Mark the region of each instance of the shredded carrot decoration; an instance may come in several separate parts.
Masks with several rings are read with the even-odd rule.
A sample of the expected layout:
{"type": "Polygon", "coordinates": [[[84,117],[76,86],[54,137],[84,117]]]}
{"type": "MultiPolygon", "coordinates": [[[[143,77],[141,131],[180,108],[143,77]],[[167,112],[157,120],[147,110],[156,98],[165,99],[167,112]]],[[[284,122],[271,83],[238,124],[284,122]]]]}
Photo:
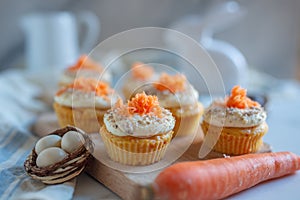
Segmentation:
{"type": "Polygon", "coordinates": [[[113,90],[107,83],[90,78],[86,78],[80,77],[76,79],[75,80],[75,81],[58,91],[56,94],[58,96],[65,92],[66,90],[70,89],[74,89],[79,90],[85,92],[95,92],[95,95],[100,96],[105,98],[110,94],[114,91],[113,90]]]}
{"type": "Polygon", "coordinates": [[[69,71],[77,71],[81,69],[85,69],[94,71],[101,72],[103,71],[103,67],[99,64],[92,60],[86,55],[81,55],[83,56],[80,56],[76,63],[68,68],[66,69],[69,71]]]}
{"type": "Polygon", "coordinates": [[[186,81],[186,77],[183,74],[169,75],[165,73],[162,73],[158,82],[159,83],[154,83],[154,87],[158,90],[161,91],[168,90],[173,93],[183,91],[185,90],[186,81]]]}
{"type": "Polygon", "coordinates": [[[123,100],[120,98],[118,98],[118,99],[114,105],[113,106],[114,109],[118,109],[118,114],[124,116],[130,117],[131,115],[129,112],[128,106],[126,105],[124,105],[123,100]]]}
{"type": "Polygon", "coordinates": [[[161,108],[159,105],[158,99],[156,96],[150,95],[146,95],[144,91],[143,93],[139,93],[137,94],[127,103],[128,107],[127,107],[129,114],[133,115],[131,114],[137,113],[140,115],[144,115],[150,113],[152,113],[157,116],[160,117],[162,112],[161,108]]]}
{"type": "Polygon", "coordinates": [[[153,75],[154,71],[152,67],[144,64],[140,62],[137,62],[132,65],[132,75],[135,79],[146,80],[148,79],[153,75]]]}
{"type": "Polygon", "coordinates": [[[118,99],[114,105],[115,108],[119,108],[123,107],[124,103],[123,105],[123,102],[121,98],[118,98],[118,99]]]}
{"type": "Polygon", "coordinates": [[[231,91],[231,95],[227,98],[226,105],[228,107],[240,108],[241,109],[252,107],[260,107],[260,104],[257,102],[252,100],[245,95],[247,95],[247,91],[239,86],[234,86],[231,91]]]}

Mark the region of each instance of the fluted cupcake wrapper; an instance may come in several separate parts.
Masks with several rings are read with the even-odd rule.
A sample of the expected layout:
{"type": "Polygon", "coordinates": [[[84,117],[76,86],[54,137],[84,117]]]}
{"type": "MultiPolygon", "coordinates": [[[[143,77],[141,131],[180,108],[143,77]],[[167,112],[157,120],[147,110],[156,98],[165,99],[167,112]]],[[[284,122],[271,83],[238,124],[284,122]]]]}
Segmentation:
{"type": "Polygon", "coordinates": [[[103,123],[103,117],[106,111],[107,110],[103,110],[94,108],[73,108],[65,106],[59,105],[59,104],[55,102],[53,106],[56,113],[60,127],[64,127],[68,125],[76,126],[77,127],[83,130],[87,133],[96,133],[99,131],[100,127],[103,123]]]}
{"type": "Polygon", "coordinates": [[[198,130],[200,119],[203,113],[203,109],[204,111],[202,104],[199,102],[198,101],[196,108],[190,111],[185,112],[183,109],[182,112],[183,113],[177,112],[181,109],[179,108],[176,109],[172,108],[165,108],[170,110],[175,118],[175,122],[174,133],[173,137],[178,136],[186,136],[194,133],[198,130]]]}
{"type": "Polygon", "coordinates": [[[265,134],[262,132],[260,133],[250,137],[240,136],[236,136],[224,134],[221,134],[218,141],[214,147],[215,151],[224,153],[232,155],[237,155],[257,152],[260,148],[262,144],[262,136],[265,134]]]}
{"type": "Polygon", "coordinates": [[[123,141],[121,137],[109,137],[110,132],[107,132],[106,128],[102,127],[100,131],[100,134],[105,145],[108,155],[112,160],[122,164],[135,166],[140,165],[147,165],[152,164],[161,160],[164,156],[167,148],[171,140],[173,132],[171,131],[166,134],[166,140],[158,140],[154,141],[153,139],[149,140],[143,138],[143,142],[135,142],[135,140],[128,140],[124,139],[123,141]]]}
{"type": "Polygon", "coordinates": [[[246,128],[240,128],[242,129],[236,128],[224,127],[223,129],[220,127],[216,127],[203,122],[202,127],[204,134],[207,136],[208,133],[216,135],[221,131],[220,135],[217,142],[213,148],[214,151],[231,155],[238,155],[258,152],[261,147],[263,143],[262,137],[267,133],[268,127],[266,123],[261,126],[252,127],[246,128]],[[248,130],[249,134],[245,134],[248,130]]]}

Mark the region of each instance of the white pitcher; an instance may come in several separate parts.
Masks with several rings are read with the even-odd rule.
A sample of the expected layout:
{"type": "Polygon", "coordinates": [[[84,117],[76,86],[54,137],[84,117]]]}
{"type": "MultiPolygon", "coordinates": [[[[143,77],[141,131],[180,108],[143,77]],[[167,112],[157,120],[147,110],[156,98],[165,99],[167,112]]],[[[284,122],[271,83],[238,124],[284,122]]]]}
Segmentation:
{"type": "Polygon", "coordinates": [[[81,53],[88,53],[96,42],[99,36],[100,30],[100,23],[97,17],[93,13],[87,12],[82,12],[76,15],[69,12],[52,12],[48,13],[35,13],[24,16],[21,20],[21,25],[25,34],[25,53],[27,64],[27,68],[31,71],[36,71],[45,70],[45,68],[59,69],[64,68],[75,61],[81,53]],[[79,41],[79,27],[84,27],[85,36],[80,43],[79,41]]]}

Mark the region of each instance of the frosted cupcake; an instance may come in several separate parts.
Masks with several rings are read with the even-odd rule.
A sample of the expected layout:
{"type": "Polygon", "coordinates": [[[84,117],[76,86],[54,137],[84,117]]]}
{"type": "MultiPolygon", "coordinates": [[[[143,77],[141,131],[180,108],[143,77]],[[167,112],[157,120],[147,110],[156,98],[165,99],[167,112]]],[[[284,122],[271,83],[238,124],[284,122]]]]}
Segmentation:
{"type": "Polygon", "coordinates": [[[147,89],[146,93],[153,94],[157,96],[159,100],[161,106],[171,111],[176,120],[174,131],[174,135],[183,136],[189,135],[195,133],[199,126],[199,122],[204,110],[203,106],[198,100],[199,95],[192,85],[188,83],[185,76],[183,74],[169,75],[165,73],[162,73],[159,78],[152,86],[150,89],[147,89]]]}
{"type": "Polygon", "coordinates": [[[59,86],[65,86],[69,84],[73,83],[76,77],[81,77],[92,78],[103,81],[109,83],[111,82],[111,74],[107,71],[104,72],[104,68],[98,63],[89,58],[87,55],[81,55],[75,64],[67,68],[64,72],[60,78],[59,82],[59,86]]]}
{"type": "Polygon", "coordinates": [[[246,96],[246,90],[238,86],[232,88],[231,95],[222,100],[215,100],[205,111],[203,118],[202,127],[204,134],[216,138],[220,134],[216,144],[212,150],[222,153],[233,155],[238,155],[257,152],[261,147],[263,143],[262,137],[267,133],[268,129],[266,121],[266,113],[259,103],[252,100],[246,96]]]}
{"type": "Polygon", "coordinates": [[[80,77],[82,78],[78,78],[72,83],[59,90],[56,94],[54,98],[54,104],[53,106],[57,116],[60,127],[64,127],[67,125],[72,125],[77,127],[83,130],[88,133],[95,132],[99,131],[100,127],[103,123],[103,118],[104,114],[111,106],[111,102],[114,91],[110,87],[107,83],[95,80],[95,79],[80,77]]]}
{"type": "Polygon", "coordinates": [[[108,154],[111,159],[122,164],[133,165],[146,165],[154,163],[162,159],[173,135],[173,129],[175,122],[175,120],[170,111],[160,107],[156,96],[147,95],[144,93],[139,93],[124,105],[120,99],[116,105],[105,114],[104,119],[104,124],[101,129],[100,133],[108,154]]]}
{"type": "Polygon", "coordinates": [[[155,77],[154,70],[151,66],[144,64],[140,62],[137,62],[133,64],[130,71],[129,77],[124,84],[122,91],[125,98],[125,99],[129,99],[135,95],[139,89],[145,85],[148,81],[153,81],[153,80],[155,77]]]}

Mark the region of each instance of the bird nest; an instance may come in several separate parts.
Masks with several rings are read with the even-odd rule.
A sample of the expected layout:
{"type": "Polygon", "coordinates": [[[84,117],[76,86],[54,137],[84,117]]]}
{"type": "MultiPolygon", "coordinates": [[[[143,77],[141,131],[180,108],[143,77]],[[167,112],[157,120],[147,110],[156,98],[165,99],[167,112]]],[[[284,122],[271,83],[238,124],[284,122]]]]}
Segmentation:
{"type": "Polygon", "coordinates": [[[34,179],[39,180],[46,184],[55,184],[62,183],[71,179],[79,175],[84,169],[89,160],[92,156],[91,154],[93,151],[93,144],[91,140],[88,135],[81,130],[75,127],[68,126],[57,130],[48,135],[53,135],[51,134],[62,136],[69,131],[75,131],[81,133],[85,141],[83,145],[74,152],[68,154],[68,156],[61,161],[46,167],[38,167],[36,163],[37,157],[38,156],[34,148],[29,155],[24,163],[25,172],[34,179]]]}

